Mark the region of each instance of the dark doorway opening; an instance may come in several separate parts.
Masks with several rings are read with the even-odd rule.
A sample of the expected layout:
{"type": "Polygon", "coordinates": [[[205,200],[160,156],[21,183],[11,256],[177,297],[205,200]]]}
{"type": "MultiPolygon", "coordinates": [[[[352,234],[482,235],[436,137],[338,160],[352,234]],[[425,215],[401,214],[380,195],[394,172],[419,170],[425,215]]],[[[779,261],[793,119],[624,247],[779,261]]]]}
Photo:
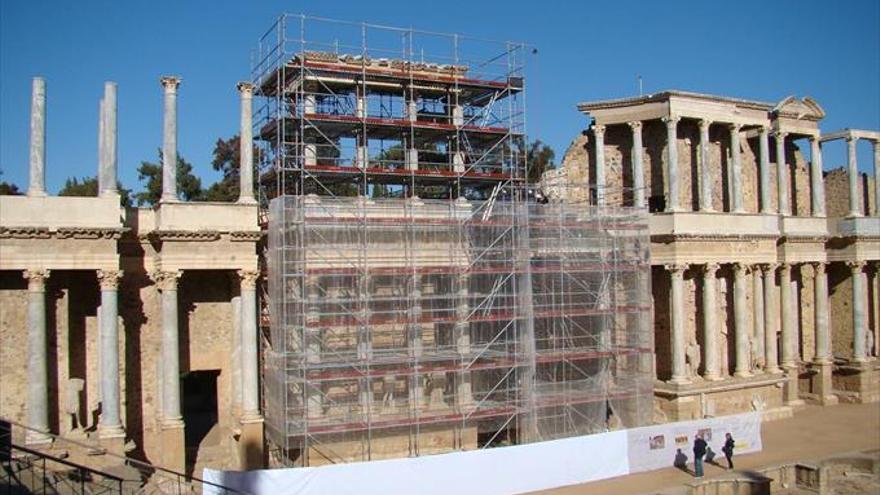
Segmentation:
{"type": "Polygon", "coordinates": [[[182,412],[185,424],[185,435],[186,461],[188,469],[195,464],[201,443],[218,421],[217,380],[221,370],[201,370],[186,372],[182,378],[182,412]]]}

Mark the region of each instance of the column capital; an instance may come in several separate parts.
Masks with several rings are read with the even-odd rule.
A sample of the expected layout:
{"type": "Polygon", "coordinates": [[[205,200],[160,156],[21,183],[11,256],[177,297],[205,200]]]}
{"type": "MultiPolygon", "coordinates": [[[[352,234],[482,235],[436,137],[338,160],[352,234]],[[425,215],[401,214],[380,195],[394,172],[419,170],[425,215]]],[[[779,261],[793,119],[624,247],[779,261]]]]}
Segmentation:
{"type": "Polygon", "coordinates": [[[676,116],[666,116],[661,118],[661,120],[665,123],[667,127],[673,127],[677,125],[677,124],[681,119],[680,117],[676,116]]]}
{"type": "Polygon", "coordinates": [[[632,130],[632,131],[636,132],[641,130],[644,124],[640,121],[629,121],[631,122],[627,122],[627,124],[632,130]]]}
{"type": "Polygon", "coordinates": [[[49,278],[51,270],[47,269],[28,269],[23,272],[24,278],[28,280],[28,290],[31,291],[41,292],[45,291],[45,281],[49,278]]]}
{"type": "Polygon", "coordinates": [[[682,263],[671,263],[669,264],[665,264],[663,265],[666,270],[673,274],[680,274],[688,268],[688,264],[682,263]]]}
{"type": "Polygon", "coordinates": [[[780,264],[778,263],[768,263],[764,264],[760,264],[759,266],[762,271],[766,273],[774,273],[777,268],[779,268],[780,264]]]}
{"type": "Polygon", "coordinates": [[[862,272],[862,271],[866,265],[866,261],[847,261],[846,264],[850,269],[853,274],[857,274],[862,272]]]}
{"type": "Polygon", "coordinates": [[[817,145],[821,146],[820,136],[817,134],[811,134],[807,136],[807,137],[811,144],[812,145],[817,145]]]}
{"type": "MultiPolygon", "coordinates": [[[[854,146],[858,143],[859,137],[850,135],[845,138],[846,141],[849,146],[854,146]]],[[[876,140],[874,143],[875,143],[876,146],[876,140]]]]}
{"type": "Polygon", "coordinates": [[[250,82],[244,81],[236,83],[236,87],[241,94],[242,97],[250,97],[253,95],[254,85],[250,82]]]}
{"type": "Polygon", "coordinates": [[[173,271],[156,271],[150,274],[150,277],[154,282],[160,291],[171,290],[176,290],[178,285],[178,280],[182,275],[182,270],[177,270],[173,271]]]}
{"type": "Polygon", "coordinates": [[[748,273],[752,270],[752,265],[751,265],[744,263],[738,262],[732,264],[735,272],[742,272],[747,274],[748,273]]]}
{"type": "Polygon", "coordinates": [[[772,132],[773,136],[778,139],[782,139],[784,140],[789,134],[788,132],[779,130],[777,130],[772,132]]]}
{"type": "Polygon", "coordinates": [[[118,290],[119,282],[123,275],[123,271],[119,270],[97,270],[97,275],[101,290],[118,290]]]}
{"type": "Polygon", "coordinates": [[[710,275],[710,276],[715,274],[719,269],[719,264],[717,263],[707,263],[703,265],[702,266],[702,270],[705,274],[710,275]]]}
{"type": "Polygon", "coordinates": [[[182,79],[177,76],[160,76],[160,82],[165,89],[166,92],[175,92],[182,81],[182,79]]]}
{"type": "Polygon", "coordinates": [[[813,268],[814,269],[814,273],[821,274],[819,273],[824,273],[826,270],[826,262],[822,261],[814,261],[809,263],[813,268]]]}
{"type": "Polygon", "coordinates": [[[241,285],[241,289],[256,289],[256,283],[260,275],[260,272],[256,270],[238,270],[237,272],[241,285]]]}
{"type": "Polygon", "coordinates": [[[760,125],[758,129],[760,134],[765,135],[769,135],[770,131],[770,127],[767,125],[760,125]]]}
{"type": "Polygon", "coordinates": [[[701,131],[708,132],[708,131],[710,127],[714,122],[708,119],[703,118],[705,119],[700,119],[698,122],[699,128],[700,126],[701,131]]]}
{"type": "Polygon", "coordinates": [[[727,125],[728,129],[732,132],[738,132],[742,129],[743,125],[739,123],[731,123],[727,125]]]}

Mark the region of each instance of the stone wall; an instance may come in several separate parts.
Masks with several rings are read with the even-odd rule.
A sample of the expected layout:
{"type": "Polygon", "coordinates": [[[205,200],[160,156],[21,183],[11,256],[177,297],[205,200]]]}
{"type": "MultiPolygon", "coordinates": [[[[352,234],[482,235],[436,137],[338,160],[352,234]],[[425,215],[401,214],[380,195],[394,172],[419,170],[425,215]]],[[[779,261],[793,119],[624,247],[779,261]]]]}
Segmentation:
{"type": "MultiPolygon", "coordinates": [[[[849,174],[846,168],[841,167],[825,172],[826,213],[830,217],[847,217],[850,211],[849,202],[850,198],[849,189],[849,174]]],[[[874,192],[874,178],[865,173],[860,173],[857,185],[857,193],[862,214],[876,212],[876,198],[874,192]]]]}

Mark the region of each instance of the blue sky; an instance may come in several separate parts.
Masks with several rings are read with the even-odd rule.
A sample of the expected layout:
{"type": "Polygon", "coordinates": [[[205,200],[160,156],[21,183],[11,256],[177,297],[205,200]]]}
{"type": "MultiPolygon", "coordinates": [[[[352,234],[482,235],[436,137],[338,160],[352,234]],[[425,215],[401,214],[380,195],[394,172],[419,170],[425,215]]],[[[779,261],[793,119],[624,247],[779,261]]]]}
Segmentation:
{"type": "MultiPolygon", "coordinates": [[[[239,106],[235,82],[247,78],[252,48],[277,15],[282,11],[485,37],[529,42],[539,51],[529,59],[528,134],[552,145],[560,159],[571,139],[587,124],[574,107],[580,101],[628,96],[638,93],[637,75],[643,75],[645,93],[672,88],[775,102],[791,94],[814,97],[828,113],[821,126],[824,133],[845,127],[880,129],[880,2],[874,0],[840,2],[743,0],[738,2],[676,1],[555,2],[550,0],[493,2],[445,0],[441,9],[436,2],[396,1],[307,2],[285,1],[63,1],[1,0],[0,9],[0,179],[27,187],[28,130],[31,77],[42,74],[48,82],[47,188],[55,193],[68,177],[95,175],[98,102],[105,79],[119,82],[119,178],[127,188],[141,189],[136,170],[141,160],[155,160],[161,141],[162,97],[159,76],[172,73],[184,78],[179,95],[179,152],[192,163],[206,185],[218,178],[209,165],[215,140],[237,134],[239,106]]],[[[825,166],[829,168],[845,163],[845,145],[833,142],[825,147],[825,166]]],[[[868,171],[873,167],[869,144],[859,145],[860,169],[868,171]]]]}

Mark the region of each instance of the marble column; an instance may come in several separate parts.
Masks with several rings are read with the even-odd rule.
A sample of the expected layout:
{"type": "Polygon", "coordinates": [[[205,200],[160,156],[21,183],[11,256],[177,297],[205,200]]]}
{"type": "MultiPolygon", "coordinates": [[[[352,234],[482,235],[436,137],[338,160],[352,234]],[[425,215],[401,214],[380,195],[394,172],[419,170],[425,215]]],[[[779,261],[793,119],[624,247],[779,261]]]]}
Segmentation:
{"type": "Polygon", "coordinates": [[[47,329],[46,312],[46,281],[50,274],[50,270],[25,270],[24,275],[28,282],[27,315],[27,371],[28,375],[26,417],[28,426],[40,432],[29,431],[25,437],[28,444],[50,442],[50,437],[42,432],[49,432],[49,409],[47,329]]]}
{"type": "Polygon", "coordinates": [[[825,203],[823,170],[821,148],[820,142],[818,136],[810,136],[811,152],[810,176],[811,182],[811,198],[812,216],[817,217],[823,217],[826,215],[825,210],[825,203]]]}
{"type": "Polygon", "coordinates": [[[100,161],[99,180],[100,186],[99,195],[118,194],[117,179],[117,86],[116,82],[106,81],[104,87],[104,94],[101,107],[103,112],[102,120],[103,124],[103,133],[101,153],[103,157],[100,161]]]}
{"type": "Polygon", "coordinates": [[[595,158],[596,168],[595,172],[596,206],[604,206],[605,202],[605,171],[606,167],[605,162],[604,137],[605,131],[605,125],[594,124],[592,127],[593,131],[595,148],[595,158]]]}
{"type": "Polygon", "coordinates": [[[859,203],[859,195],[858,191],[859,175],[857,164],[857,146],[858,138],[850,137],[847,140],[848,173],[849,205],[848,217],[858,217],[862,216],[861,209],[859,203]]]}
{"type": "Polygon", "coordinates": [[[178,201],[177,184],[177,106],[176,102],[177,96],[177,89],[180,83],[180,79],[173,76],[164,76],[160,80],[164,88],[163,144],[162,183],[162,201],[178,201]]]}
{"type": "Polygon", "coordinates": [[[161,351],[162,365],[161,387],[162,393],[162,416],[161,421],[163,427],[174,427],[182,425],[180,384],[178,309],[178,280],[183,273],[179,271],[164,271],[155,273],[151,276],[161,292],[161,301],[162,315],[161,319],[162,329],[161,351]]]}
{"type": "Polygon", "coordinates": [[[46,84],[44,79],[40,77],[34,77],[32,83],[32,92],[30,126],[29,183],[27,195],[34,197],[46,196],[45,183],[45,159],[46,155],[45,146],[46,120],[46,84]]]}
{"type": "Polygon", "coordinates": [[[99,270],[97,274],[101,290],[100,348],[100,375],[101,397],[100,436],[104,438],[109,437],[123,437],[124,433],[121,420],[120,403],[120,369],[118,319],[118,285],[123,272],[116,270],[99,270]]]}
{"type": "Polygon", "coordinates": [[[765,363],[765,354],[764,350],[765,336],[765,317],[766,311],[764,298],[763,279],[763,271],[760,266],[756,266],[753,271],[753,345],[749,346],[752,353],[752,358],[750,364],[755,372],[764,369],[765,363]]]}
{"type": "Polygon", "coordinates": [[[732,211],[735,213],[745,213],[743,202],[743,176],[742,172],[740,135],[741,125],[735,124],[729,127],[730,131],[730,144],[732,172],[732,211]]]}
{"type": "Polygon", "coordinates": [[[741,377],[745,377],[750,376],[750,353],[748,323],[746,301],[746,292],[747,288],[746,275],[748,270],[747,266],[741,263],[734,263],[734,302],[735,336],[735,367],[734,376],[741,377]]]}
{"type": "Polygon", "coordinates": [[[642,134],[642,122],[638,121],[628,122],[632,132],[632,139],[633,143],[631,153],[633,180],[634,207],[642,208],[646,207],[646,203],[645,199],[646,195],[644,181],[644,163],[643,154],[644,152],[642,134]]]}
{"type": "Polygon", "coordinates": [[[700,164],[700,201],[699,203],[700,211],[706,212],[710,212],[714,210],[712,200],[712,183],[713,177],[711,168],[709,148],[709,132],[712,121],[704,120],[699,120],[700,136],[700,144],[699,148],[700,164]]]}
{"type": "Polygon", "coordinates": [[[855,362],[862,362],[867,360],[866,345],[866,325],[867,315],[865,309],[866,293],[865,272],[864,274],[865,261],[847,262],[851,270],[852,286],[853,330],[853,356],[852,360],[855,362]]]}
{"type": "Polygon", "coordinates": [[[789,184],[789,178],[788,169],[785,156],[785,140],[788,133],[777,131],[775,133],[777,164],[778,209],[779,214],[787,216],[793,214],[790,207],[789,184]]]}
{"type": "Polygon", "coordinates": [[[678,264],[665,265],[670,274],[671,289],[670,294],[670,324],[672,367],[672,375],[669,383],[683,384],[690,382],[686,369],[684,324],[683,275],[688,265],[678,264]]]}
{"type": "Polygon", "coordinates": [[[779,265],[775,264],[770,264],[763,267],[763,272],[764,280],[763,287],[764,307],[765,311],[764,314],[765,340],[764,345],[765,359],[765,372],[777,374],[781,372],[778,366],[778,360],[777,337],[778,329],[777,325],[778,303],[778,299],[775,295],[774,291],[776,271],[779,265]]]}
{"type": "Polygon", "coordinates": [[[681,118],[678,117],[665,117],[661,119],[666,124],[667,132],[667,172],[666,176],[667,182],[666,212],[675,212],[682,211],[680,205],[679,182],[678,152],[677,145],[677,124],[681,118]]]}
{"type": "Polygon", "coordinates": [[[759,132],[759,164],[760,200],[761,204],[760,209],[761,213],[766,214],[774,214],[775,212],[771,205],[770,182],[769,141],[768,133],[769,129],[765,126],[761,126],[759,132]]]}
{"type": "Polygon", "coordinates": [[[880,141],[876,140],[872,142],[873,148],[874,181],[874,193],[875,197],[874,210],[874,215],[880,217],[880,141]]]}
{"type": "Polygon", "coordinates": [[[816,262],[812,264],[814,268],[815,292],[814,308],[815,312],[815,341],[816,351],[814,359],[815,363],[829,363],[832,361],[831,338],[831,333],[828,306],[828,291],[826,267],[824,262],[816,262]]]}
{"type": "Polygon", "coordinates": [[[781,365],[786,369],[793,368],[797,366],[795,353],[796,349],[795,341],[796,337],[796,323],[792,305],[791,276],[791,272],[792,268],[790,264],[783,264],[780,273],[780,294],[781,316],[781,337],[780,341],[782,346],[781,355],[781,365]]]}
{"type": "Polygon", "coordinates": [[[716,272],[719,268],[717,264],[710,263],[703,266],[703,290],[702,295],[704,344],[704,379],[709,380],[721,380],[720,369],[717,318],[718,307],[717,302],[716,272]]]}
{"type": "MultiPolygon", "coordinates": [[[[322,359],[322,330],[320,326],[320,312],[321,290],[318,277],[310,274],[304,279],[305,309],[305,329],[300,337],[304,340],[299,344],[305,351],[305,359],[309,366],[313,366],[321,363],[322,359]]],[[[307,406],[307,416],[312,419],[319,418],[323,415],[323,392],[320,384],[304,384],[303,396],[307,406]]],[[[359,331],[358,336],[358,359],[366,359],[361,354],[361,335],[359,331]]],[[[362,406],[369,409],[369,402],[362,406]]]]}
{"type": "Polygon", "coordinates": [[[254,180],[252,118],[253,83],[245,82],[241,82],[236,86],[240,93],[240,186],[239,203],[253,204],[257,202],[254,197],[254,180]]]}
{"type": "Polygon", "coordinates": [[[257,320],[256,284],[259,277],[259,272],[255,270],[239,270],[241,301],[241,352],[242,374],[242,419],[260,418],[259,397],[258,343],[257,320]]]}

